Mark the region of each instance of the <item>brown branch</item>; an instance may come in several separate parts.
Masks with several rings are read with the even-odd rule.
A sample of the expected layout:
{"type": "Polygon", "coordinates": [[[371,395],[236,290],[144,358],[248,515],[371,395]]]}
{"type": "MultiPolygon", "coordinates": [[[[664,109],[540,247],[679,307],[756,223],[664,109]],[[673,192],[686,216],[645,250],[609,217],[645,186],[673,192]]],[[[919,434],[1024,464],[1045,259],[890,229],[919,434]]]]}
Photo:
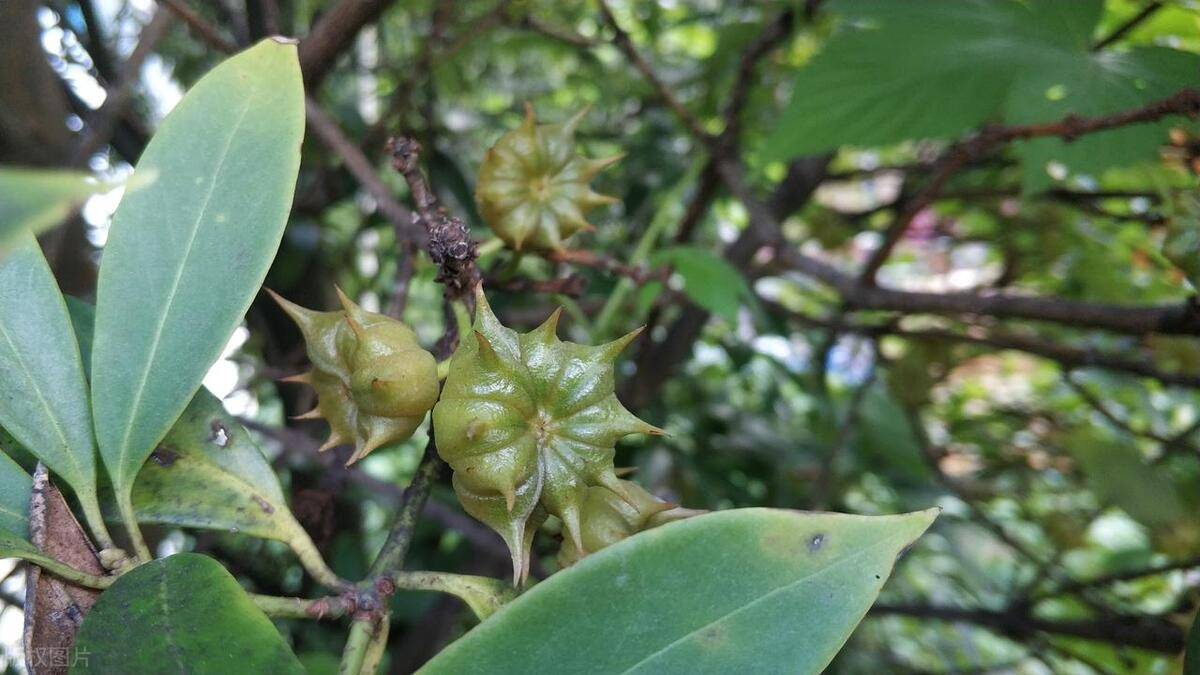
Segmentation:
{"type": "MultiPolygon", "coordinates": [[[[919,329],[905,329],[889,325],[868,325],[856,324],[842,320],[836,321],[825,320],[790,311],[776,304],[763,300],[766,305],[808,326],[873,337],[889,335],[910,339],[955,342],[1023,352],[1055,362],[1066,371],[1094,368],[1154,379],[1167,385],[1200,389],[1200,375],[1161,371],[1151,360],[1134,358],[1111,352],[1078,347],[1058,341],[1040,339],[1033,337],[995,331],[983,331],[977,326],[970,327],[966,333],[941,328],[919,329]]],[[[1162,442],[1170,439],[1153,438],[1162,442]]]]}
{"type": "Polygon", "coordinates": [[[427,248],[431,259],[438,268],[436,280],[444,286],[447,300],[462,300],[470,310],[474,305],[472,293],[481,279],[475,264],[478,253],[475,242],[471,238],[469,229],[461,219],[448,215],[439,203],[436,195],[430,188],[418,165],[420,144],[412,137],[401,137],[388,140],[387,150],[392,159],[392,167],[405,177],[416,209],[413,216],[414,225],[425,228],[428,237],[427,248]]]}
{"type": "Polygon", "coordinates": [[[109,84],[116,82],[118,75],[111,52],[108,48],[103,30],[92,0],[76,0],[83,19],[87,36],[87,50],[101,78],[109,84]]]}
{"type": "Polygon", "coordinates": [[[1106,403],[1090,391],[1086,386],[1068,374],[1063,378],[1067,385],[1093,410],[1108,422],[1114,428],[1135,437],[1142,437],[1164,444],[1170,440],[1149,431],[1142,432],[1135,429],[1125,420],[1121,419],[1106,403]]]}
{"type": "Polygon", "coordinates": [[[377,20],[385,9],[393,4],[395,0],[341,0],[318,18],[307,36],[302,39],[299,46],[299,57],[308,91],[316,91],[323,79],[334,66],[339,55],[349,48],[360,31],[364,26],[377,20]]]}
{"type": "Polygon", "coordinates": [[[1112,573],[1084,580],[1078,580],[1064,583],[1033,597],[1034,601],[1077,592],[1122,582],[1130,581],[1177,571],[1182,571],[1200,568],[1200,555],[1185,560],[1170,562],[1158,565],[1112,573]]]}
{"type": "Polygon", "coordinates": [[[675,96],[668,85],[660,79],[652,67],[639,53],[630,36],[619,24],[605,0],[598,0],[599,7],[606,22],[614,32],[613,42],[625,55],[628,61],[639,71],[654,90],[656,94],[672,111],[689,132],[698,140],[707,143],[711,141],[711,137],[700,122],[675,96]]]}
{"type": "Polygon", "coordinates": [[[223,53],[232,53],[237,50],[237,45],[223,37],[217,29],[194,11],[182,0],[158,0],[161,4],[173,12],[203,41],[216,50],[223,53]]]}
{"type": "Polygon", "coordinates": [[[579,48],[592,48],[604,43],[603,41],[589,38],[569,30],[557,27],[542,21],[530,13],[513,22],[509,23],[515,27],[525,29],[551,39],[579,48]]]}
{"type": "Polygon", "coordinates": [[[110,140],[134,93],[143,63],[165,36],[173,18],[169,11],[157,10],[142,30],[135,47],[122,67],[118,81],[109,87],[104,102],[91,118],[90,128],[77,147],[71,161],[72,165],[83,165],[98,150],[110,140]]]}
{"type": "Polygon", "coordinates": [[[1074,637],[1173,655],[1183,649],[1183,634],[1181,629],[1169,620],[1153,617],[1126,615],[1108,616],[1102,619],[1068,620],[1047,620],[1018,609],[998,610],[878,603],[869,610],[872,615],[892,615],[978,625],[1018,641],[1025,641],[1040,633],[1074,637]]]}
{"type": "Polygon", "coordinates": [[[637,266],[629,266],[607,256],[586,250],[569,250],[565,249],[547,254],[547,259],[553,262],[563,263],[592,268],[606,273],[625,277],[640,285],[653,281],[665,281],[667,277],[666,270],[652,270],[637,266]]]}
{"type": "MultiPolygon", "coordinates": [[[[1093,328],[1131,335],[1144,335],[1153,333],[1195,335],[1200,333],[1200,306],[1193,297],[1173,304],[1153,305],[1130,305],[1086,302],[1060,298],[1029,296],[1000,292],[970,292],[938,293],[903,291],[861,285],[853,278],[828,263],[799,252],[791,245],[782,245],[775,250],[777,263],[830,285],[851,308],[862,310],[887,310],[913,314],[987,316],[1050,322],[1074,328],[1093,328]]],[[[752,218],[762,216],[761,210],[751,210],[752,218]]]]}
{"type": "Polygon", "coordinates": [[[571,274],[566,276],[547,280],[541,280],[524,277],[500,278],[486,278],[485,283],[486,288],[512,293],[525,294],[529,293],[540,294],[559,294],[574,298],[578,298],[582,296],[587,286],[587,280],[581,276],[575,274],[571,274]]]}
{"type": "Polygon", "coordinates": [[[305,102],[309,128],[324,145],[342,159],[347,169],[371,196],[375,201],[380,212],[393,224],[398,242],[411,242],[419,244],[424,240],[424,232],[413,224],[412,212],[397,201],[390,189],[385,185],[372,164],[356,145],[347,137],[333,118],[328,115],[312,97],[306,97],[305,102]]]}
{"type": "Polygon", "coordinates": [[[783,11],[772,21],[767,23],[743,53],[739,62],[723,115],[725,122],[725,128],[721,135],[727,139],[735,139],[740,135],[741,123],[741,114],[749,98],[749,93],[754,80],[754,73],[760,61],[782,44],[785,39],[790,36],[795,22],[795,12],[791,7],[783,11]]]}
{"type": "Polygon", "coordinates": [[[872,252],[859,277],[864,285],[874,285],[878,271],[884,264],[894,248],[905,235],[913,219],[924,209],[936,200],[947,183],[960,169],[1000,146],[1014,141],[1057,136],[1068,142],[1085,135],[1135,124],[1153,122],[1172,115],[1185,115],[1194,118],[1200,111],[1200,90],[1185,89],[1169,97],[1135,109],[1111,115],[1086,118],[1071,114],[1056,122],[1016,126],[988,126],[977,134],[951,146],[937,163],[927,184],[905,207],[885,233],[883,242],[872,252]]]}

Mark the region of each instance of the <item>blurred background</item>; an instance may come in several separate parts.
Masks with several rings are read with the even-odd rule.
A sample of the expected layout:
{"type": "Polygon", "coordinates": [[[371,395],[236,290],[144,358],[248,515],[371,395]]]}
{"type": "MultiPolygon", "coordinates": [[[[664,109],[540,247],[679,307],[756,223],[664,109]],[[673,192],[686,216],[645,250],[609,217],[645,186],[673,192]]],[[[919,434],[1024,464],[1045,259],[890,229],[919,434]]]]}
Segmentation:
{"type": "MultiPolygon", "coordinates": [[[[579,149],[590,158],[626,154],[596,185],[620,202],[593,215],[597,230],[569,240],[580,260],[555,262],[494,251],[480,260],[491,301],[507,325],[531,328],[562,304],[564,338],[596,344],[646,324],[618,370],[621,401],[670,435],[627,441],[617,460],[654,493],[696,509],[766,506],[878,514],[941,506],[943,516],[901,561],[877,604],[829,673],[1175,673],[1200,596],[1200,312],[1194,296],[1200,265],[1200,136],[1200,4],[1192,0],[658,1],[118,0],[0,0],[0,163],[88,169],[103,177],[125,177],[157,125],[192,83],[228,53],[274,33],[297,37],[310,105],[295,207],[267,285],[308,308],[332,308],[335,283],[369,309],[401,315],[429,347],[442,334],[441,291],[409,220],[407,186],[388,166],[385,140],[401,133],[421,140],[424,169],[445,205],[489,240],[472,198],[476,172],[486,148],[520,123],[526,101],[548,123],[585,109],[579,149]]],[[[314,405],[311,389],[277,382],[306,365],[299,332],[264,294],[204,382],[253,431],[286,483],[297,515],[341,577],[361,578],[425,444],[425,431],[346,470],[347,447],[317,456],[324,423],[289,420],[314,405]]],[[[448,484],[439,486],[419,528],[409,566],[505,577],[510,561],[501,539],[459,510],[448,484]]],[[[158,529],[147,533],[164,552],[192,549],[215,553],[254,591],[293,596],[314,590],[285,547],[234,535],[158,529]]],[[[408,673],[473,624],[467,609],[451,597],[402,592],[395,597],[388,667],[408,673]]],[[[117,193],[98,197],[42,241],[65,292],[90,299],[117,193]]],[[[0,666],[21,673],[22,571],[0,562],[0,666]]],[[[334,668],[345,632],[338,624],[283,623],[283,629],[314,673],[334,668]]],[[[554,572],[554,525],[538,538],[535,577],[554,572]]]]}

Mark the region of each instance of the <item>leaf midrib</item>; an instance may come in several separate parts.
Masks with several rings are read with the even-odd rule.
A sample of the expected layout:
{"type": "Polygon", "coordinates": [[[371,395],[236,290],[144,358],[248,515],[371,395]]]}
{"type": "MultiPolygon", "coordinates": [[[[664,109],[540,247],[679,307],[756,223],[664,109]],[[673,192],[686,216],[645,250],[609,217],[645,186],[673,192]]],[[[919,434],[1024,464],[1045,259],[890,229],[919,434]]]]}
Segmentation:
{"type": "Polygon", "coordinates": [[[179,673],[188,673],[178,644],[176,644],[170,618],[170,605],[168,595],[167,579],[168,571],[165,566],[160,565],[158,580],[159,591],[158,598],[163,620],[163,636],[175,661],[179,673]]]}
{"type": "Polygon", "coordinates": [[[156,326],[149,353],[129,408],[130,413],[118,454],[118,471],[115,480],[119,489],[128,491],[127,478],[127,460],[129,453],[129,441],[140,404],[143,397],[151,368],[156,359],[166,322],[172,311],[182,278],[193,250],[194,244],[200,229],[200,225],[207,214],[221,172],[229,156],[229,150],[250,108],[256,92],[252,91],[248,96],[236,122],[230,126],[230,132],[224,144],[202,205],[191,229],[182,261],[178,267],[168,295],[166,306],[156,326]]]}
{"type": "Polygon", "coordinates": [[[645,657],[623,671],[621,675],[631,673],[682,643],[707,629],[749,609],[762,602],[776,595],[787,591],[802,583],[810,581],[834,569],[881,547],[893,545],[895,538],[886,538],[856,551],[848,555],[829,561],[824,567],[785,584],[766,593],[746,604],[729,611],[685,634],[645,657]]]}

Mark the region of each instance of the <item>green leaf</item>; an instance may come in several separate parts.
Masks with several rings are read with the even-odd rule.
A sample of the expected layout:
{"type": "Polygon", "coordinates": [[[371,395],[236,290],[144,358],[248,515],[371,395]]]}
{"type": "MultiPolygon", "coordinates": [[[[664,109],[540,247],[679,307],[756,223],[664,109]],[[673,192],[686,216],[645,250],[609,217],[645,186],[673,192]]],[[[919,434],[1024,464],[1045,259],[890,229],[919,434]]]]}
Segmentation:
{"type": "Polygon", "coordinates": [[[29,230],[35,234],[58,224],[89,197],[113,189],[113,185],[99,182],[83,172],[3,168],[0,172],[0,218],[0,249],[4,249],[22,230],[29,230]]]}
{"type": "Polygon", "coordinates": [[[1079,463],[1088,485],[1102,503],[1119,507],[1136,520],[1152,528],[1167,528],[1179,523],[1187,512],[1174,484],[1162,468],[1145,463],[1136,448],[1116,441],[1091,430],[1083,429],[1067,439],[1066,446],[1079,463]]]}
{"type": "MultiPolygon", "coordinates": [[[[1127,52],[1091,51],[1093,30],[1104,7],[1100,0],[1028,0],[934,0],[918,3],[899,3],[886,0],[859,0],[832,3],[828,9],[843,18],[843,25],[813,61],[796,74],[793,97],[781,121],[763,148],[775,160],[827,151],[843,145],[878,146],[910,139],[956,136],[997,118],[1011,124],[1054,121],[1069,114],[1102,115],[1134,108],[1194,84],[1200,56],[1163,48],[1139,48],[1127,52]]],[[[1084,137],[1069,145],[1053,139],[1033,142],[1021,147],[1026,189],[1046,187],[1046,165],[1054,160],[1078,171],[1092,171],[1142,160],[1165,140],[1162,124],[1136,127],[1084,137]]]]}
{"type": "MultiPolygon", "coordinates": [[[[312,575],[327,586],[340,585],[336,575],[328,569],[310,537],[291,512],[277,477],[261,450],[241,424],[226,412],[220,401],[205,389],[200,389],[139,472],[132,490],[133,509],[139,522],[236,532],[287,543],[312,575]]],[[[68,305],[85,362],[90,359],[94,313],[92,306],[74,298],[68,298],[68,305]]]]}
{"type": "Polygon", "coordinates": [[[120,577],[98,600],[86,617],[78,633],[72,673],[119,673],[184,672],[193,674],[262,673],[304,673],[302,667],[270,620],[257,608],[235,580],[217,561],[199,554],[183,553],[142,565],[120,577]]]}
{"type": "Polygon", "coordinates": [[[33,235],[27,231],[16,235],[10,250],[0,263],[0,424],[25,448],[74,489],[91,526],[102,525],[97,504],[95,449],[86,381],[79,350],[64,301],[53,275],[33,235]]]}
{"type": "MultiPolygon", "coordinates": [[[[28,517],[29,501],[32,485],[31,477],[14,461],[4,454],[0,454],[0,536],[7,534],[23,539],[28,537],[28,517]]],[[[1,550],[4,544],[0,544],[1,550]]]]}
{"type": "Polygon", "coordinates": [[[246,430],[226,412],[218,398],[201,389],[139,472],[132,491],[132,502],[138,521],[242,533],[287,543],[311,574],[326,586],[339,586],[341,581],[326,566],[314,543],[292,513],[272,468],[246,430]]]}
{"type": "Polygon", "coordinates": [[[430,674],[472,672],[485,667],[489,673],[563,672],[648,673],[705,672],[818,672],[828,664],[873,603],[898,554],[924,532],[936,516],[935,510],[896,516],[873,517],[746,508],[705,515],[646,531],[589,557],[532,588],[430,661],[421,672],[430,674]]]}
{"type": "Polygon", "coordinates": [[[717,255],[703,248],[691,246],[679,246],[663,249],[654,254],[651,259],[653,265],[670,265],[683,281],[682,292],[699,306],[731,322],[736,322],[738,310],[742,305],[753,301],[753,296],[743,276],[733,266],[717,255]]]}
{"type": "Polygon", "coordinates": [[[92,359],[93,403],[100,451],[124,510],[133,481],[143,463],[197,391],[206,370],[217,357],[257,291],[280,242],[294,192],[304,120],[303,92],[295,45],[269,39],[219,65],[196,84],[168,116],[142,155],[136,171],[156,173],[156,182],[125,197],[114,217],[98,282],[95,347],[92,359]]]}
{"type": "MultiPolygon", "coordinates": [[[[1134,109],[1152,101],[1164,98],[1183,88],[1195,86],[1200,66],[1200,56],[1166,48],[1150,47],[1118,52],[1105,52],[1101,56],[1077,54],[1072,58],[1059,60],[1052,69],[1031,69],[1015,82],[1004,108],[1005,121],[1013,125],[1060,120],[1069,114],[1091,117],[1103,116],[1134,109]]],[[[1097,174],[1107,168],[1157,158],[1158,148],[1166,142],[1168,131],[1178,120],[1168,119],[1153,124],[1138,124],[1082,137],[1070,143],[1056,138],[1036,139],[1016,146],[1022,161],[1022,183],[1025,190],[1031,192],[1049,187],[1052,181],[1047,169],[1055,161],[1072,173],[1097,174]]]]}

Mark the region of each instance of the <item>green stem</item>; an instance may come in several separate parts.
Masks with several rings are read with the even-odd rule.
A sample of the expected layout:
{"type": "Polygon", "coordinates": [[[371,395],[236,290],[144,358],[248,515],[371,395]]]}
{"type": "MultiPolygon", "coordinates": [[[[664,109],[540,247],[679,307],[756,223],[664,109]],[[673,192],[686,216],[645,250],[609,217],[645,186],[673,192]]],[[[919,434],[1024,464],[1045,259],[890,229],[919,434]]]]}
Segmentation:
{"type": "Polygon", "coordinates": [[[506,603],[515,597],[516,591],[504,581],[488,577],[437,572],[414,571],[414,572],[395,572],[390,578],[398,589],[442,592],[456,596],[466,603],[481,621],[489,617],[506,603]]]}
{"type": "Polygon", "coordinates": [[[338,675],[361,675],[368,651],[377,631],[375,622],[368,618],[354,619],[343,653],[342,659],[338,671],[338,675]]]}
{"type": "Polygon", "coordinates": [[[382,548],[370,571],[369,578],[379,578],[400,569],[404,562],[419,515],[427,500],[432,486],[443,464],[437,453],[432,431],[425,449],[423,458],[409,486],[405,489],[396,519],[382,548]]]}
{"type": "Polygon", "coordinates": [[[472,333],[473,329],[473,321],[471,315],[466,306],[461,300],[456,300],[451,303],[451,308],[454,315],[460,340],[472,333]]]}
{"type": "Polygon", "coordinates": [[[522,261],[525,254],[521,251],[514,251],[510,259],[502,268],[497,275],[499,279],[504,280],[510,279],[515,276],[519,270],[522,261]]]}
{"type": "Polygon", "coordinates": [[[104,519],[94,492],[86,494],[81,491],[77,494],[85,521],[97,545],[100,550],[117,548],[114,543],[110,532],[104,519]]]}
{"type": "Polygon", "coordinates": [[[328,565],[305,530],[296,522],[288,542],[301,564],[313,579],[330,589],[345,590],[352,588],[353,584],[339,577],[328,565]]]}
{"type": "Polygon", "coordinates": [[[143,537],[132,506],[131,497],[127,491],[118,491],[118,506],[123,524],[132,543],[138,562],[148,562],[154,558],[143,537]]]}
{"type": "Polygon", "coordinates": [[[102,577],[79,571],[63,563],[36,552],[19,550],[10,552],[12,556],[25,560],[40,567],[51,574],[67,581],[89,588],[102,590],[108,587],[115,581],[115,577],[102,577]]]}
{"type": "Polygon", "coordinates": [[[384,613],[377,623],[376,628],[368,644],[360,670],[360,675],[373,675],[378,672],[381,663],[386,652],[387,640],[390,629],[390,613],[384,613]]]}
{"type": "Polygon", "coordinates": [[[498,237],[492,237],[477,246],[477,260],[481,260],[494,254],[502,250],[505,246],[504,242],[498,237]]]}
{"type": "Polygon", "coordinates": [[[272,618],[285,619],[311,619],[316,620],[341,618],[349,612],[354,604],[340,596],[331,596],[315,599],[308,599],[292,597],[280,597],[254,594],[250,594],[250,598],[259,609],[272,618]]]}

